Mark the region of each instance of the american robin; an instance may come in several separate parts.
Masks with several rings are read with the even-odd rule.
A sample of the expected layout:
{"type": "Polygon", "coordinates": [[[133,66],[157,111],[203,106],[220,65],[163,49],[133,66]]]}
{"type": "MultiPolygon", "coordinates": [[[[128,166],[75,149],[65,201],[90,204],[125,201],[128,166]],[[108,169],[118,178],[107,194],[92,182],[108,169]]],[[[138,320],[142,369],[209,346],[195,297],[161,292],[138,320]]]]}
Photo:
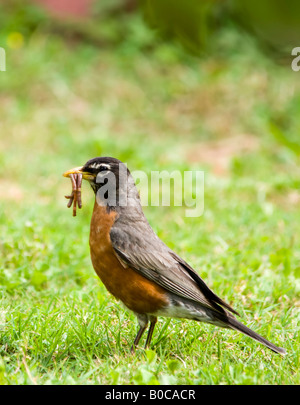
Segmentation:
{"type": "Polygon", "coordinates": [[[192,319],[196,321],[206,322],[217,326],[236,330],[258,341],[276,353],[287,354],[283,348],[278,347],[238,321],[234,315],[239,315],[234,309],[215,294],[204,282],[193,268],[166,245],[155,233],[148,222],[143,212],[138,191],[133,178],[125,164],[117,159],[109,157],[98,157],[90,160],[83,166],[72,169],[64,173],[65,178],[75,174],[81,174],[90,184],[96,195],[90,226],[90,236],[89,240],[92,264],[96,272],[110,293],[125,304],[127,308],[134,312],[138,319],[139,329],[132,346],[132,352],[136,348],[149,322],[150,324],[145,347],[149,346],[158,316],[192,319]]]}

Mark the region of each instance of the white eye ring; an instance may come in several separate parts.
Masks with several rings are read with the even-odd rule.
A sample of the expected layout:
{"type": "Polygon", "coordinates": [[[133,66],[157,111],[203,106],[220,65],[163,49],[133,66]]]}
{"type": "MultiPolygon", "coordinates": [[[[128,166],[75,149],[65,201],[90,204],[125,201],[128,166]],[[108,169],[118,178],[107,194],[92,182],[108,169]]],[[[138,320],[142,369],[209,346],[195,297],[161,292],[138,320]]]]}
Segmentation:
{"type": "Polygon", "coordinates": [[[90,167],[94,169],[100,169],[101,167],[104,169],[103,172],[106,168],[108,170],[110,169],[110,165],[101,163],[93,163],[90,167]]]}

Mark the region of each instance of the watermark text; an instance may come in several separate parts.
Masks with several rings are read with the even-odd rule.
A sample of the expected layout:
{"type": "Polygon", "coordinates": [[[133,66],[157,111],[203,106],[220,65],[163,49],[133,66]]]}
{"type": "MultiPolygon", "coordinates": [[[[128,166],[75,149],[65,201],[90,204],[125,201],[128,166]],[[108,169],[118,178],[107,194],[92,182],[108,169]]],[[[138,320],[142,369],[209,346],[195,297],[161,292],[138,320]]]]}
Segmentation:
{"type": "Polygon", "coordinates": [[[4,48],[0,47],[0,71],[6,71],[6,53],[4,48]]]}
{"type": "Polygon", "coordinates": [[[127,168],[124,164],[119,166],[118,173],[107,170],[99,172],[96,178],[97,189],[96,196],[97,203],[100,205],[119,206],[131,206],[137,203],[137,192],[139,193],[140,199],[139,203],[143,206],[164,206],[185,207],[185,217],[200,217],[204,212],[204,172],[199,170],[181,172],[176,170],[171,172],[166,170],[160,171],[152,171],[148,173],[141,171],[133,171],[128,177],[127,168]]]}
{"type": "Polygon", "coordinates": [[[300,47],[295,47],[294,49],[293,47],[291,54],[292,56],[296,56],[292,61],[291,66],[293,71],[297,72],[300,71],[300,47]]]}

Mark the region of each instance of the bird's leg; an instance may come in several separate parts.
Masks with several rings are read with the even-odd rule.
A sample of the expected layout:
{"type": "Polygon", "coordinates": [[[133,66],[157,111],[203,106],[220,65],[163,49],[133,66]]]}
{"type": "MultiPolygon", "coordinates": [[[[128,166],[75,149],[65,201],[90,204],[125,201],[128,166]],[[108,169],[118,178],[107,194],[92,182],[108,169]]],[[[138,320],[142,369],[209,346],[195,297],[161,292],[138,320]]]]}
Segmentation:
{"type": "Polygon", "coordinates": [[[134,341],[132,346],[131,347],[131,353],[134,353],[137,346],[143,334],[146,329],[147,325],[147,322],[144,326],[140,326],[140,327],[134,341]]]}
{"type": "Polygon", "coordinates": [[[146,341],[145,345],[145,349],[149,347],[152,337],[153,333],[157,320],[157,318],[155,317],[151,317],[150,321],[150,325],[146,341]]]}
{"type": "Polygon", "coordinates": [[[136,314],[138,321],[140,327],[137,334],[131,347],[131,353],[134,353],[135,349],[137,346],[142,336],[145,331],[148,324],[148,316],[144,314],[136,314]]]}

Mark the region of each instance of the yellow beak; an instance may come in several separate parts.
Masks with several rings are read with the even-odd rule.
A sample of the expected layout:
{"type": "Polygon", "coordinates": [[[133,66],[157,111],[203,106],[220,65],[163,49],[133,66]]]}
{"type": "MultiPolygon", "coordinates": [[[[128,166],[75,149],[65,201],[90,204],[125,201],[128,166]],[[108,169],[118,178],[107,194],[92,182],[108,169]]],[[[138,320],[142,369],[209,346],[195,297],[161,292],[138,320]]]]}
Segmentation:
{"type": "Polygon", "coordinates": [[[86,180],[93,180],[95,177],[95,175],[91,173],[82,171],[83,167],[81,166],[82,167],[77,167],[69,170],[63,173],[63,176],[66,177],[70,177],[70,174],[82,174],[82,178],[86,180]]]}

